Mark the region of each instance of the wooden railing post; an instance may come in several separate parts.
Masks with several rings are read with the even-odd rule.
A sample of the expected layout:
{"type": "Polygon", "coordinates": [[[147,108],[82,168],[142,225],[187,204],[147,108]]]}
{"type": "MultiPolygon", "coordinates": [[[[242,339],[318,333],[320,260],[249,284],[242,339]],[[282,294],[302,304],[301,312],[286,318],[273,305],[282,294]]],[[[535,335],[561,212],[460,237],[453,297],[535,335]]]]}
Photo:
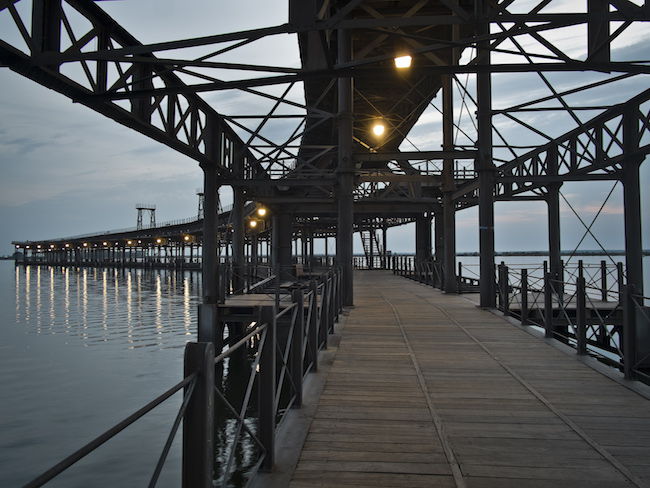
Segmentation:
{"type": "Polygon", "coordinates": [[[199,374],[192,396],[185,413],[183,428],[182,483],[183,488],[211,488],[213,484],[214,456],[214,422],[215,350],[212,342],[202,342],[200,343],[188,343],[185,350],[184,365],[184,372],[185,378],[198,370],[199,374]]]}
{"type": "Polygon", "coordinates": [[[297,308],[292,339],[290,360],[291,366],[291,375],[295,391],[295,400],[293,404],[293,408],[300,408],[302,404],[302,383],[304,358],[303,351],[303,345],[305,337],[304,304],[304,297],[302,289],[297,289],[292,291],[292,301],[296,304],[297,308]]]}
{"type": "Polygon", "coordinates": [[[276,363],[276,311],[274,306],[261,306],[259,317],[259,324],[267,324],[266,337],[260,351],[258,386],[258,437],[265,451],[264,456],[260,469],[264,471],[271,471],[274,464],[275,427],[276,363]]]}

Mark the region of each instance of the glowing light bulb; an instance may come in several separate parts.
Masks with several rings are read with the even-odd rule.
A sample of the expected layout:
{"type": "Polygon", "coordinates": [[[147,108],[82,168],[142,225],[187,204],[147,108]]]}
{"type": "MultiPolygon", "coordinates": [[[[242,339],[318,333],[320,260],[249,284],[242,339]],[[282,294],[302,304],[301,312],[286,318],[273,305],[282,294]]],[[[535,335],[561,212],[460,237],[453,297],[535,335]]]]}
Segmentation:
{"type": "Polygon", "coordinates": [[[401,56],[394,59],[395,65],[396,68],[401,69],[409,68],[411,65],[412,61],[412,57],[409,55],[404,55],[406,56],[401,56]]]}
{"type": "Polygon", "coordinates": [[[376,136],[380,136],[384,134],[385,131],[385,127],[383,123],[378,123],[373,126],[373,132],[376,136]]]}

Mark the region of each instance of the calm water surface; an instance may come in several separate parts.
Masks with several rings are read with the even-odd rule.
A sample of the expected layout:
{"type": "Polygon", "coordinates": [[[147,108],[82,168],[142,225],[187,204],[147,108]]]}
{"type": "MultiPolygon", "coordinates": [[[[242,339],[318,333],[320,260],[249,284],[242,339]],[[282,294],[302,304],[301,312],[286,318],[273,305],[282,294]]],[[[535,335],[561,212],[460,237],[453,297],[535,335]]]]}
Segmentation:
{"type": "MultiPolygon", "coordinates": [[[[3,337],[0,354],[0,382],[3,392],[0,408],[0,487],[21,486],[137,410],[182,379],[185,342],[196,340],[196,311],[200,298],[200,274],[195,272],[30,267],[14,266],[13,261],[0,261],[0,321],[3,337]]],[[[147,486],[180,404],[180,395],[176,395],[47,485],[71,487],[106,486],[147,486]]],[[[180,487],[180,438],[176,443],[157,486],[180,487]]]]}

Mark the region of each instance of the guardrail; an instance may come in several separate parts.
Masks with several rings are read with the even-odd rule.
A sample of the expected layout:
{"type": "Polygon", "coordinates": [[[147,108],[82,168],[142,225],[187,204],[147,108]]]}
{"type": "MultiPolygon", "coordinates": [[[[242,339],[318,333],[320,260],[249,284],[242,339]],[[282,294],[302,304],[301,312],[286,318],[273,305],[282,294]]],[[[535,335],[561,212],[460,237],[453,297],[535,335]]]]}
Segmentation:
{"type": "Polygon", "coordinates": [[[639,379],[650,384],[650,345],[647,339],[650,330],[649,309],[646,305],[650,299],[634,293],[630,285],[625,284],[625,276],[622,263],[614,265],[605,262],[595,265],[588,265],[579,260],[577,266],[563,266],[557,278],[551,275],[546,265],[532,269],[522,268],[515,271],[502,263],[498,266],[497,285],[498,308],[506,315],[518,318],[522,325],[536,326],[543,330],[547,338],[555,338],[575,348],[578,354],[594,356],[601,361],[622,371],[627,379],[639,379]]]}
{"type": "MultiPolygon", "coordinates": [[[[411,255],[396,255],[392,257],[392,266],[393,273],[428,285],[440,289],[444,288],[446,270],[444,263],[432,260],[420,260],[411,255]]],[[[479,287],[478,275],[471,272],[470,268],[465,267],[462,262],[458,262],[457,271],[455,281],[455,289],[445,291],[450,292],[465,293],[478,291],[479,287]]]]}
{"type": "MultiPolygon", "coordinates": [[[[650,384],[650,306],[650,298],[639,295],[626,284],[623,264],[603,261],[598,264],[586,264],[581,260],[577,265],[561,267],[556,278],[549,273],[548,263],[512,268],[502,263],[496,266],[496,282],[495,287],[497,308],[506,315],[518,319],[522,325],[537,327],[545,332],[546,337],[557,339],[575,348],[578,354],[592,356],[603,362],[624,372],[626,379],[637,379],[650,384]]],[[[421,261],[411,255],[393,256],[392,263],[393,273],[438,288],[444,283],[444,266],[431,260],[421,261]]],[[[456,281],[458,293],[479,290],[479,275],[471,268],[459,263],[456,281]]]]}
{"type": "Polygon", "coordinates": [[[27,484],[24,488],[38,488],[54,478],[178,392],[184,389],[183,400],[148,486],[155,486],[180,425],[183,421],[183,439],[182,484],[184,488],[213,487],[215,480],[219,486],[228,487],[234,476],[243,477],[236,467],[237,448],[243,436],[247,436],[256,450],[253,466],[246,474],[248,487],[258,470],[272,470],[275,456],[275,435],[285,421],[289,410],[302,405],[302,386],[309,373],[318,370],[318,351],[327,347],[327,340],[342,309],[340,270],[333,270],[316,279],[300,283],[290,289],[291,303],[280,310],[274,305],[260,306],[258,320],[248,323],[243,334],[236,343],[216,355],[213,343],[187,343],[185,351],[183,380],[139,410],[27,484]],[[223,381],[218,381],[214,371],[227,371],[229,367],[224,364],[233,359],[237,351],[245,351],[249,368],[246,386],[241,396],[233,400],[221,387],[223,381]],[[220,410],[219,420],[228,424],[228,444],[215,445],[215,413],[220,410]],[[251,405],[257,384],[257,408],[251,405]]]}

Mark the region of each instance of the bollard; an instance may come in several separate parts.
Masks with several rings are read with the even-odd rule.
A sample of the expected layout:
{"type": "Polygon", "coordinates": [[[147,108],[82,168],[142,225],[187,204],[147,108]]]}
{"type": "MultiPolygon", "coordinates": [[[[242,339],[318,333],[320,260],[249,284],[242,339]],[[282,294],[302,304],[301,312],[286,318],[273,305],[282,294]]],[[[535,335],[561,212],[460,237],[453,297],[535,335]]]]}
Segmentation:
{"type": "Polygon", "coordinates": [[[266,337],[259,351],[260,357],[258,383],[258,438],[265,452],[264,457],[260,466],[260,470],[270,472],[274,464],[275,422],[276,413],[275,408],[276,382],[276,312],[274,306],[261,306],[259,314],[258,324],[267,324],[266,337]]]}
{"type": "Polygon", "coordinates": [[[184,365],[184,372],[185,378],[197,371],[200,373],[190,401],[185,414],[183,426],[182,481],[183,488],[211,488],[213,483],[214,457],[214,386],[215,382],[214,367],[215,349],[211,342],[188,343],[185,350],[184,365]]]}
{"type": "Polygon", "coordinates": [[[305,336],[304,305],[304,296],[302,290],[297,289],[292,292],[292,301],[297,305],[296,316],[293,332],[290,357],[291,371],[291,377],[293,382],[295,393],[295,399],[292,408],[300,408],[302,404],[302,384],[304,356],[303,355],[303,344],[305,336]]]}

